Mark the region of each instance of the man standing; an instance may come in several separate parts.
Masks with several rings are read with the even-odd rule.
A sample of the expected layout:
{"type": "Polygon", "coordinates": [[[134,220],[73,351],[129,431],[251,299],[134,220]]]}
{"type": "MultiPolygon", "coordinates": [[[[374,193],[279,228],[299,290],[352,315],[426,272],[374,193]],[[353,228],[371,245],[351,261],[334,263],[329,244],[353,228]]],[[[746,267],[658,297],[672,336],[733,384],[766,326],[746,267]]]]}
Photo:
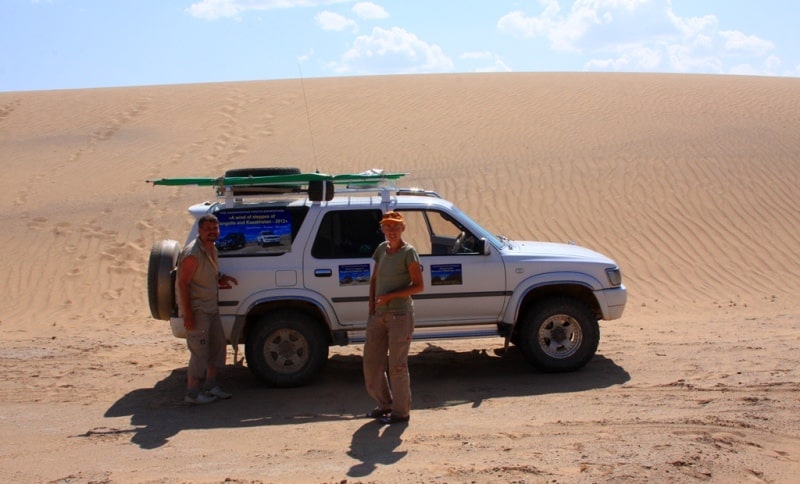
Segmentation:
{"type": "Polygon", "coordinates": [[[219,221],[214,215],[208,214],[201,217],[198,222],[198,237],[184,248],[180,255],[178,263],[178,305],[187,333],[187,343],[190,353],[187,377],[187,391],[184,401],[191,404],[202,404],[212,402],[218,398],[229,399],[232,395],[222,390],[216,381],[218,369],[224,367],[226,359],[226,344],[224,332],[222,328],[218,305],[218,289],[231,289],[231,283],[238,284],[236,278],[220,273],[215,243],[219,236],[219,221]],[[204,391],[200,392],[200,381],[205,379],[204,391]]]}
{"type": "Polygon", "coordinates": [[[405,226],[402,214],[391,211],[384,214],[380,224],[386,240],[377,247],[373,255],[375,265],[370,282],[369,313],[364,350],[363,370],[368,394],[377,402],[378,406],[366,415],[371,418],[376,418],[387,424],[406,422],[410,419],[411,396],[408,357],[414,326],[414,320],[412,295],[421,292],[424,288],[421,266],[416,249],[404,241],[402,236],[405,226]],[[387,368],[387,351],[388,355],[388,373],[387,368]]]}

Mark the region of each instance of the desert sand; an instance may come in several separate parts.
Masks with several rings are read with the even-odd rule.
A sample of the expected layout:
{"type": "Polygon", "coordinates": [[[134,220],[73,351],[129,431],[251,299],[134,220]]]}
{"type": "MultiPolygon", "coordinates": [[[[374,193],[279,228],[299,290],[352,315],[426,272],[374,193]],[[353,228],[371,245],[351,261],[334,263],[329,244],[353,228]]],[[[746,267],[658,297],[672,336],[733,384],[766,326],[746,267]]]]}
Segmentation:
{"type": "Polygon", "coordinates": [[[7,482],[421,482],[797,482],[800,469],[800,235],[800,79],[686,75],[521,73],[340,78],[33,92],[0,92],[0,143],[6,188],[2,192],[0,347],[0,480],[7,482]],[[436,190],[495,233],[518,239],[575,242],[611,256],[621,265],[630,296],[623,319],[602,322],[598,354],[581,372],[553,375],[532,370],[513,347],[503,355],[501,339],[413,343],[410,363],[415,404],[409,426],[384,427],[359,417],[372,406],[361,384],[361,346],[332,347],[328,368],[319,380],[303,389],[264,388],[231,354],[220,378],[234,399],[196,407],[182,405],[188,354],[183,341],[172,337],[167,323],[150,318],[146,294],[146,269],[151,244],[166,237],[183,241],[192,221],[185,208],[215,195],[205,187],[153,187],[144,180],[166,177],[221,175],[226,168],[291,166],[328,173],[352,173],[374,168],[410,173],[403,183],[436,190]]]}

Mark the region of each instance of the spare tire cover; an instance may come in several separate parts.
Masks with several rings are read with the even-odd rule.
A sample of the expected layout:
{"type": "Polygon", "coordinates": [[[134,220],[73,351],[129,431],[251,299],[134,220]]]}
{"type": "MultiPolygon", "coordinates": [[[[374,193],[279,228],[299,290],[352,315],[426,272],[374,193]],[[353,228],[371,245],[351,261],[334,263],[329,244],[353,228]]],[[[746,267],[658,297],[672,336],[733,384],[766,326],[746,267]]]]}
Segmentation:
{"type": "Polygon", "coordinates": [[[162,240],[153,244],[149,258],[147,282],[148,286],[148,297],[151,314],[153,318],[161,320],[169,320],[175,311],[176,306],[175,297],[175,276],[174,272],[181,249],[181,245],[176,240],[162,240]]]}

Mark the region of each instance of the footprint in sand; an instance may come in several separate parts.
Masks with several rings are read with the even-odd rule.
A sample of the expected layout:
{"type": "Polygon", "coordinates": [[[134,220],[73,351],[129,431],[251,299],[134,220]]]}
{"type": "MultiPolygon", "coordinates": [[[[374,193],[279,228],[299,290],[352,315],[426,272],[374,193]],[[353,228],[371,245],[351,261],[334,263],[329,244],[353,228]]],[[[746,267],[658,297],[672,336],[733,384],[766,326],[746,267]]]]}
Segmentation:
{"type": "Polygon", "coordinates": [[[10,115],[19,107],[21,103],[21,99],[17,99],[13,101],[0,106],[0,122],[6,118],[10,115]]]}
{"type": "Polygon", "coordinates": [[[23,192],[25,191],[19,193],[17,197],[15,198],[14,203],[15,206],[21,206],[26,204],[28,200],[28,197],[27,192],[23,192]]]}
{"type": "Polygon", "coordinates": [[[53,232],[57,235],[64,235],[74,232],[71,228],[71,224],[68,222],[63,222],[56,224],[53,230],[53,232]]]}
{"type": "Polygon", "coordinates": [[[117,231],[105,229],[98,225],[93,224],[91,220],[89,224],[85,224],[80,228],[81,232],[91,237],[95,237],[103,239],[112,239],[119,235],[117,231]]]}
{"type": "Polygon", "coordinates": [[[120,288],[116,289],[112,289],[106,290],[103,294],[103,298],[110,300],[115,300],[120,298],[123,291],[123,288],[120,288]]]}
{"type": "Polygon", "coordinates": [[[90,143],[94,144],[108,140],[115,136],[122,128],[142,113],[147,110],[148,99],[138,102],[133,106],[127,110],[119,113],[100,127],[93,131],[90,135],[90,143]]]}
{"type": "Polygon", "coordinates": [[[30,229],[39,230],[43,229],[48,220],[46,217],[36,217],[29,222],[28,227],[30,229]]]}

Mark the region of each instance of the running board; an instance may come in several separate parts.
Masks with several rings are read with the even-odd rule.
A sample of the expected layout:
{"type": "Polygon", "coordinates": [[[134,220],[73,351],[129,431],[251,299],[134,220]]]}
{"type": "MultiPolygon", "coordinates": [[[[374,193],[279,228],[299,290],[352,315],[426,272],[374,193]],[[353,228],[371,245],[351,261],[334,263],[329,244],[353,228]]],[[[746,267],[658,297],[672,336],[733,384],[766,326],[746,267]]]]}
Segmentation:
{"type": "MultiPolygon", "coordinates": [[[[457,327],[419,327],[415,328],[412,338],[413,341],[439,340],[444,339],[468,339],[492,337],[500,337],[502,336],[498,329],[497,323],[489,325],[461,326],[457,327]]],[[[345,332],[346,339],[343,344],[336,341],[338,345],[357,344],[364,344],[366,333],[363,329],[358,331],[349,331],[345,332]]]]}

